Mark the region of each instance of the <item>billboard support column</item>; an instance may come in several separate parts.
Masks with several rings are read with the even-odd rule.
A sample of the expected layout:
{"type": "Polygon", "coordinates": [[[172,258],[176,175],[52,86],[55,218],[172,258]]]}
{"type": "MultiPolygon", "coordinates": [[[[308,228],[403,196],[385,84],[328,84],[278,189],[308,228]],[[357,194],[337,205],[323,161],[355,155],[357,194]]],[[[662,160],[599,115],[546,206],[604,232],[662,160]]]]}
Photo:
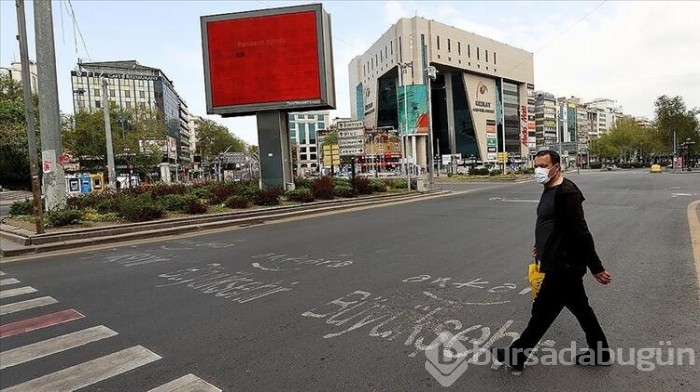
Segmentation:
{"type": "Polygon", "coordinates": [[[290,139],[288,127],[288,117],[287,112],[281,111],[265,111],[256,113],[259,145],[260,169],[263,188],[280,188],[286,190],[289,184],[293,184],[291,155],[290,146],[290,139]]]}

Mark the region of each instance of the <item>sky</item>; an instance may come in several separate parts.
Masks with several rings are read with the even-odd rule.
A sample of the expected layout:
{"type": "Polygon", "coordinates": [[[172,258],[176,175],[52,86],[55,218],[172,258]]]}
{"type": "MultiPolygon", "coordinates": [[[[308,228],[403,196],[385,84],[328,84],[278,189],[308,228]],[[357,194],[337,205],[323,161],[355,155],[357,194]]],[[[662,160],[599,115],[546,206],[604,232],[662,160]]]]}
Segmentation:
{"type": "MultiPolygon", "coordinates": [[[[700,1],[579,1],[325,1],[323,7],[331,15],[337,104],[330,117],[350,117],[348,65],[352,58],[362,54],[385,32],[402,17],[420,16],[484,36],[534,53],[535,90],[549,92],[559,96],[578,96],[585,101],[601,98],[614,99],[629,115],[654,117],[654,101],[661,95],[682,96],[689,108],[700,107],[700,29],[696,23],[700,11],[700,1]]],[[[312,3],[295,1],[204,1],[71,0],[53,2],[54,27],[60,108],[62,113],[72,113],[70,71],[75,69],[78,58],[89,61],[137,60],[140,64],[161,69],[174,83],[176,90],[187,101],[190,112],[219,122],[247,143],[257,145],[257,126],[254,116],[227,118],[206,114],[200,23],[201,16],[312,3]]],[[[20,59],[15,1],[0,0],[0,65],[5,66],[20,59]]],[[[30,59],[35,60],[33,13],[32,1],[25,1],[30,59]]]]}

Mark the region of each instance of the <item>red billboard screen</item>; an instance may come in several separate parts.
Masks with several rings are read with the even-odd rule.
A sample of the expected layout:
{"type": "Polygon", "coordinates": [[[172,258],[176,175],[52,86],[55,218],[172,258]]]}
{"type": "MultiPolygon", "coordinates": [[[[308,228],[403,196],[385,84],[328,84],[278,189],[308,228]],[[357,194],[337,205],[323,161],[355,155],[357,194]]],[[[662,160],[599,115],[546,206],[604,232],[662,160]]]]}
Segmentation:
{"type": "Polygon", "coordinates": [[[290,107],[301,108],[306,104],[313,106],[329,105],[328,99],[329,83],[327,71],[332,68],[329,42],[324,42],[329,32],[325,25],[327,14],[322,14],[320,6],[290,7],[283,12],[276,13],[270,10],[206,17],[202,17],[203,42],[205,54],[205,82],[207,86],[208,109],[215,113],[226,114],[290,107]]]}

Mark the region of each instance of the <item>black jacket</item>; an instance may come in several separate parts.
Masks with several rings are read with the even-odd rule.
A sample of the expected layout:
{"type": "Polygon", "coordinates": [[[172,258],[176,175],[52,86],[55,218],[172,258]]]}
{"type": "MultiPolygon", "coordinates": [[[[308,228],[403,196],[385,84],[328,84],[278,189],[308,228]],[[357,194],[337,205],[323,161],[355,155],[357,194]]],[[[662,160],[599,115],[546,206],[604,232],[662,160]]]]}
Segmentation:
{"type": "Polygon", "coordinates": [[[583,210],[582,204],[585,199],[578,187],[571,180],[564,178],[563,182],[555,192],[555,220],[554,231],[547,241],[541,253],[541,271],[545,273],[552,272],[563,272],[583,276],[586,272],[587,266],[594,275],[605,270],[595,249],[593,238],[588,229],[583,210]]]}

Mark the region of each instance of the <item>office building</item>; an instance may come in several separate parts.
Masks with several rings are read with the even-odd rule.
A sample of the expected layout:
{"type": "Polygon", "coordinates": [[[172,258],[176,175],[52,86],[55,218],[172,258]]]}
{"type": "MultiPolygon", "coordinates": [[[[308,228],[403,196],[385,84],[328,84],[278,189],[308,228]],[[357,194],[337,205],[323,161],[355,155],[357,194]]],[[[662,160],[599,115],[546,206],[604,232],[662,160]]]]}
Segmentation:
{"type": "Polygon", "coordinates": [[[161,168],[161,179],[167,182],[177,174],[179,178],[183,178],[191,168],[190,155],[190,134],[188,122],[188,110],[186,102],[177,94],[173,82],[159,69],[141,65],[135,60],[122,61],[86,62],[78,61],[77,68],[71,72],[74,112],[85,110],[90,112],[102,108],[108,101],[126,110],[136,109],[156,111],[164,125],[165,131],[162,140],[155,140],[162,146],[164,154],[163,162],[167,163],[169,175],[161,168]],[[103,77],[109,82],[107,97],[103,97],[101,83],[103,77]]]}
{"type": "MultiPolygon", "coordinates": [[[[21,62],[13,61],[9,67],[0,67],[0,75],[6,75],[8,76],[20,84],[22,84],[22,66],[21,62]]],[[[30,61],[29,69],[30,71],[30,77],[31,91],[34,95],[38,93],[38,81],[37,66],[35,62],[30,61]]]]}
{"type": "Polygon", "coordinates": [[[306,173],[319,171],[319,155],[317,139],[317,131],[325,129],[330,126],[330,113],[327,111],[309,111],[307,112],[293,112],[288,114],[288,123],[292,153],[297,156],[295,169],[296,175],[300,176],[306,173]]]}
{"type": "Polygon", "coordinates": [[[387,30],[365,53],[354,58],[349,65],[351,114],[354,120],[363,120],[366,128],[394,127],[405,140],[405,156],[422,168],[426,168],[430,126],[432,125],[434,154],[459,154],[464,158],[472,157],[483,162],[496,163],[497,153],[505,151],[514,162],[527,160],[536,145],[534,112],[534,87],[533,54],[497,41],[435,21],[416,17],[401,19],[387,30]],[[434,67],[437,72],[433,81],[430,67],[434,67]]]}

